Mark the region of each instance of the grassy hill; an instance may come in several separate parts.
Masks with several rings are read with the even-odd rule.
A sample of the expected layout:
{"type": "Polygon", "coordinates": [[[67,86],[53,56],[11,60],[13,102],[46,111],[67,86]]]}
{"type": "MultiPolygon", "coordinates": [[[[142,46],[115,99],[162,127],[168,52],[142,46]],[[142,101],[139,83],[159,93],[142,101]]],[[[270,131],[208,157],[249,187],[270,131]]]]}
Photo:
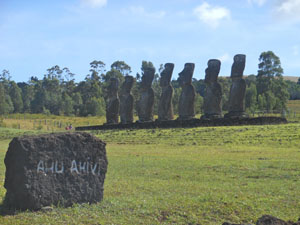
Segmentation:
{"type": "MultiPolygon", "coordinates": [[[[217,127],[180,129],[125,130],[117,131],[98,131],[93,133],[107,143],[107,153],[109,164],[104,190],[104,199],[101,203],[91,205],[85,204],[66,208],[54,207],[53,211],[43,212],[19,212],[15,215],[0,216],[0,224],[152,224],[221,224],[225,221],[230,221],[234,223],[251,223],[264,214],[271,214],[286,220],[297,220],[299,216],[300,206],[298,199],[300,188],[300,140],[300,124],[296,124],[264,126],[217,127]]],[[[17,136],[30,131],[14,129],[0,128],[0,159],[0,196],[4,197],[5,191],[3,186],[5,171],[3,161],[7,148],[12,136],[17,136]]]]}

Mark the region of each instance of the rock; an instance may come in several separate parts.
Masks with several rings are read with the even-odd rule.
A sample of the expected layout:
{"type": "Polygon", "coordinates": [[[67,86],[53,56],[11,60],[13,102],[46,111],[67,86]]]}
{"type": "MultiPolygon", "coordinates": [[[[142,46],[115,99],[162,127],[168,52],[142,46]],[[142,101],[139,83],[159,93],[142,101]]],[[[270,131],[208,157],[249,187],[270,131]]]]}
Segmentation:
{"type": "Polygon", "coordinates": [[[110,83],[107,89],[108,95],[106,103],[106,116],[107,124],[118,124],[119,120],[119,113],[120,101],[118,95],[118,90],[119,82],[117,78],[111,78],[110,81],[110,83]]]}
{"type": "Polygon", "coordinates": [[[149,67],[146,67],[143,75],[142,78],[140,89],[140,98],[137,104],[137,108],[138,114],[139,119],[138,122],[149,122],[153,121],[154,100],[154,92],[151,86],[154,78],[155,69],[153,67],[147,66],[149,67]]]}
{"type": "Polygon", "coordinates": [[[194,67],[195,67],[194,63],[186,63],[182,72],[179,73],[179,76],[178,81],[182,89],[182,90],[179,101],[178,109],[179,115],[178,120],[189,120],[194,118],[195,114],[195,106],[194,108],[196,94],[194,86],[192,84],[192,78],[194,71],[194,67]]]}
{"type": "Polygon", "coordinates": [[[239,54],[234,56],[234,64],[233,62],[231,73],[232,83],[230,91],[229,104],[229,111],[226,115],[225,113],[225,118],[244,118],[249,116],[245,113],[245,101],[246,83],[244,79],[242,78],[243,76],[243,72],[245,68],[246,59],[246,55],[239,54]]]}
{"type": "Polygon", "coordinates": [[[37,210],[50,205],[70,206],[74,203],[95,203],[101,201],[103,197],[103,186],[108,163],[106,156],[105,143],[88,133],[69,133],[46,134],[34,136],[26,136],[14,138],[10,143],[4,160],[6,168],[5,182],[4,186],[7,190],[4,203],[7,208],[26,210],[37,210]]]}
{"type": "Polygon", "coordinates": [[[131,95],[131,91],[133,84],[134,80],[132,76],[125,76],[125,80],[121,88],[120,105],[120,115],[121,123],[124,124],[128,124],[133,123],[133,107],[134,99],[132,93],[131,95]]]}
{"type": "Polygon", "coordinates": [[[53,207],[47,206],[43,207],[41,209],[42,212],[49,212],[53,211],[53,207]]]}
{"type": "Polygon", "coordinates": [[[262,217],[257,220],[256,225],[288,225],[288,223],[282,220],[277,218],[270,215],[263,215],[262,217]]]}
{"type": "Polygon", "coordinates": [[[165,68],[161,73],[160,85],[162,89],[162,93],[160,99],[158,107],[158,120],[172,120],[174,116],[173,113],[172,96],[173,98],[173,88],[170,82],[171,80],[172,75],[174,67],[174,63],[166,63],[164,66],[165,68]]]}
{"type": "Polygon", "coordinates": [[[204,100],[204,115],[200,118],[205,119],[212,119],[221,118],[222,116],[221,102],[222,98],[222,88],[219,82],[218,81],[218,77],[221,65],[221,61],[216,59],[212,59],[208,61],[208,66],[206,70],[205,71],[206,75],[205,78],[205,82],[206,86],[204,100]]]}

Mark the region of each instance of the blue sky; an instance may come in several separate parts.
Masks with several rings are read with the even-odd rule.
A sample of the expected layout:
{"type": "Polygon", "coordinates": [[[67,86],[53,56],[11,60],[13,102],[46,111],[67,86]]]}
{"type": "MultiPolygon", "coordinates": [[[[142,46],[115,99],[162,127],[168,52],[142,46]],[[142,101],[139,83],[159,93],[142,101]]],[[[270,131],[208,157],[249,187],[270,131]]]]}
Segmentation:
{"type": "Polygon", "coordinates": [[[242,53],[247,55],[245,74],[257,74],[258,58],[261,52],[271,50],[280,57],[285,76],[300,76],[300,0],[142,0],[14,0],[0,0],[0,70],[6,69],[10,71],[12,78],[17,81],[28,81],[30,76],[36,76],[42,78],[47,69],[55,65],[62,67],[68,67],[76,76],[77,81],[83,80],[89,71],[89,63],[94,60],[100,60],[105,62],[107,71],[115,60],[123,60],[132,67],[132,76],[139,72],[142,60],[152,61],[157,69],[161,63],[175,62],[173,77],[175,80],[186,62],[194,62],[196,66],[194,75],[196,79],[203,78],[208,59],[219,58],[222,62],[220,76],[229,76],[234,54],[242,53]]]}

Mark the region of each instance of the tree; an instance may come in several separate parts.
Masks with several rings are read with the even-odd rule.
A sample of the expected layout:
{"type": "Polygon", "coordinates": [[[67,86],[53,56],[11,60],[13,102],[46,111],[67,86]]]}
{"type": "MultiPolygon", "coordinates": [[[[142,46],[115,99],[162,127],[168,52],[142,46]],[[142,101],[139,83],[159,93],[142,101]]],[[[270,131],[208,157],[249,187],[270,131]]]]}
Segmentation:
{"type": "Polygon", "coordinates": [[[13,104],[14,109],[14,113],[22,113],[23,109],[22,91],[21,90],[14,81],[11,81],[10,84],[9,91],[9,95],[13,104]]]}
{"type": "Polygon", "coordinates": [[[250,85],[251,86],[247,87],[245,97],[245,105],[246,109],[247,109],[253,113],[253,111],[254,113],[257,107],[257,91],[255,83],[250,83],[250,85]]]}
{"type": "Polygon", "coordinates": [[[271,51],[261,53],[258,66],[259,68],[256,81],[257,85],[257,96],[261,95],[265,97],[266,101],[266,108],[269,112],[269,110],[282,110],[286,108],[286,104],[288,100],[289,96],[286,83],[283,79],[282,74],[283,74],[283,70],[281,66],[280,58],[271,51]]]}
{"type": "Polygon", "coordinates": [[[100,78],[103,82],[103,77],[106,75],[104,74],[106,70],[105,69],[105,63],[101,61],[99,61],[95,60],[90,63],[91,69],[90,68],[91,75],[88,75],[86,79],[89,79],[96,80],[100,81],[100,78]]]}
{"type": "Polygon", "coordinates": [[[111,69],[113,69],[117,70],[124,76],[129,75],[132,71],[131,72],[131,67],[123,61],[116,61],[111,65],[111,69]]]}
{"type": "Polygon", "coordinates": [[[7,114],[13,111],[13,106],[8,95],[6,94],[4,86],[0,81],[0,115],[7,114]]]}
{"type": "Polygon", "coordinates": [[[259,58],[259,62],[260,62],[258,66],[259,68],[258,73],[258,77],[264,76],[267,77],[282,76],[283,72],[283,70],[281,66],[280,58],[277,56],[271,51],[266,51],[268,52],[262,52],[259,58]]]}
{"type": "Polygon", "coordinates": [[[73,105],[73,101],[71,97],[65,92],[66,93],[63,93],[61,105],[61,113],[62,111],[63,115],[65,115],[69,116],[73,114],[74,110],[73,105]]]}

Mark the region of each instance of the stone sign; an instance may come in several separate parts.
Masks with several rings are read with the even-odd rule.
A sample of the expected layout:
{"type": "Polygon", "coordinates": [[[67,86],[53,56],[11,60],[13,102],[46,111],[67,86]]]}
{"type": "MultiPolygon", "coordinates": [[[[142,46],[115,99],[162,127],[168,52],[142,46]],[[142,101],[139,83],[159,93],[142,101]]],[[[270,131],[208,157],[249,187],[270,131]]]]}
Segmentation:
{"type": "Polygon", "coordinates": [[[103,186],[108,163],[106,156],[105,143],[91,134],[90,133],[65,133],[47,134],[35,136],[26,136],[14,138],[10,144],[4,160],[6,168],[5,182],[4,186],[7,190],[5,198],[6,207],[24,210],[28,209],[33,210],[37,210],[45,206],[58,205],[67,207],[75,203],[94,203],[102,200],[103,196],[103,186]]]}

